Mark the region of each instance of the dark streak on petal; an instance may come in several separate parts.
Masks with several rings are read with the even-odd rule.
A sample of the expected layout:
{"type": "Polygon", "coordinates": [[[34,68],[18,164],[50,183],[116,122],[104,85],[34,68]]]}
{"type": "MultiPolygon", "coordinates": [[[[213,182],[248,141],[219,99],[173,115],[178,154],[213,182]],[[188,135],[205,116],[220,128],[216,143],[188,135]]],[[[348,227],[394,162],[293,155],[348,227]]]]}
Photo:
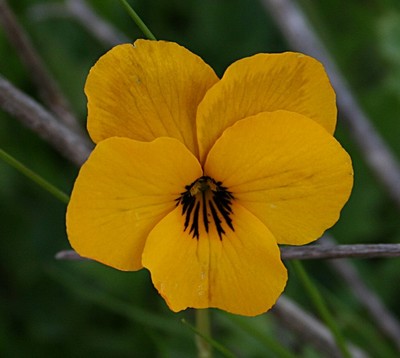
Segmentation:
{"type": "Polygon", "coordinates": [[[206,232],[209,233],[210,223],[214,223],[216,229],[221,241],[225,230],[223,226],[224,222],[230,229],[234,231],[234,227],[231,219],[233,195],[222,184],[207,176],[202,176],[191,184],[184,187],[185,191],[181,193],[179,198],[176,199],[177,205],[182,204],[182,214],[185,218],[184,227],[185,232],[190,225],[189,233],[191,233],[193,238],[199,239],[200,232],[198,223],[202,223],[206,232]],[[199,220],[200,212],[203,217],[203,221],[199,220]],[[213,220],[210,222],[209,217],[213,220]],[[199,206],[202,206],[201,211],[199,206]]]}

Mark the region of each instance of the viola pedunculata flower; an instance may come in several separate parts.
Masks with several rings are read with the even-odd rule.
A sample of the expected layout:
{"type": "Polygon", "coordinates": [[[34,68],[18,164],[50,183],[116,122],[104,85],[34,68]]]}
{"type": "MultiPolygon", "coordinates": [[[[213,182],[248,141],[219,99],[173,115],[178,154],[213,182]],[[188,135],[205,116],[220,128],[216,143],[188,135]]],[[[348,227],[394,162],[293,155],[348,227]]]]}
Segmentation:
{"type": "Polygon", "coordinates": [[[119,45],[101,57],[89,73],[85,89],[88,100],[88,131],[96,146],[86,163],[82,167],[74,186],[67,212],[67,232],[72,247],[81,255],[121,270],[132,271],[146,268],[151,272],[152,282],[174,312],[188,308],[216,307],[233,313],[252,316],[263,313],[272,307],[286,286],[287,272],[280,258],[279,244],[304,245],[317,239],[338,220],[340,212],[349,197],[353,182],[353,171],[350,157],[333,136],[336,123],[335,95],[322,65],[313,58],[298,53],[260,54],[239,60],[229,66],[222,78],[218,79],[213,70],[195,54],[172,42],[139,40],[132,44],[119,45]]]}

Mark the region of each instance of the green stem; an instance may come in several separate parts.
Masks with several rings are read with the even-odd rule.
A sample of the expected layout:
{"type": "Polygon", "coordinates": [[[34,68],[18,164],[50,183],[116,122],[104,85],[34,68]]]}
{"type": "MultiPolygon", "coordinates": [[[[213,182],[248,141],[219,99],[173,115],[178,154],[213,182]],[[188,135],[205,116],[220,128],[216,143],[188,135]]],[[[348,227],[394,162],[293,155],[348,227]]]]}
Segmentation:
{"type": "Polygon", "coordinates": [[[31,180],[47,191],[59,200],[66,204],[70,201],[68,195],[63,192],[62,191],[28,168],[16,159],[4,151],[5,150],[0,149],[0,158],[31,180]]]}
{"type": "Polygon", "coordinates": [[[202,335],[196,335],[196,343],[198,350],[198,358],[211,358],[212,354],[211,345],[202,337],[211,337],[210,317],[208,309],[196,309],[195,311],[196,327],[197,331],[202,335]]]}
{"type": "MultiPolygon", "coordinates": [[[[185,319],[181,319],[182,323],[184,324],[193,331],[196,335],[200,337],[213,348],[224,357],[229,358],[235,358],[236,356],[227,348],[215,340],[199,331],[197,327],[190,325],[185,319]]],[[[209,350],[208,356],[210,357],[211,351],[211,347],[209,350]]],[[[199,356],[201,356],[200,353],[199,351],[199,356]]]]}
{"type": "Polygon", "coordinates": [[[342,356],[346,358],[351,358],[351,354],[349,352],[348,347],[343,337],[323,299],[316,287],[312,282],[301,262],[297,260],[294,260],[290,262],[292,267],[296,272],[297,276],[298,276],[307,292],[320,316],[328,327],[334,337],[336,343],[341,352],[342,356]]]}
{"type": "Polygon", "coordinates": [[[128,3],[126,0],[120,0],[121,3],[124,7],[130,16],[134,21],[139,28],[148,39],[152,40],[156,40],[156,38],[150,30],[141,19],[138,15],[128,3]]]}

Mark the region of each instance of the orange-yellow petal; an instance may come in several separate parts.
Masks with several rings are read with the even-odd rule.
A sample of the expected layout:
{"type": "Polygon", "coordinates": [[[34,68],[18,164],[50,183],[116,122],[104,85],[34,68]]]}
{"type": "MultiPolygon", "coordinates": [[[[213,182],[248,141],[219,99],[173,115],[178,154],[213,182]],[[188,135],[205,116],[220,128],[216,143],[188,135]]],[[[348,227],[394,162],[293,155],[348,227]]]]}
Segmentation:
{"type": "Polygon", "coordinates": [[[98,261],[121,270],[136,270],[142,268],[141,257],[147,235],[156,224],[176,206],[176,199],[186,184],[192,182],[203,173],[197,160],[178,139],[160,138],[152,142],[141,142],[125,138],[114,137],[100,142],[82,167],[74,186],[67,212],[67,229],[69,241],[74,249],[81,255],[98,261]]]}
{"type": "Polygon", "coordinates": [[[220,240],[214,226],[210,225],[208,234],[201,225],[199,238],[194,238],[188,232],[183,230],[184,222],[180,206],[162,220],[151,232],[146,243],[143,255],[143,265],[150,270],[153,282],[155,286],[173,311],[179,311],[189,307],[197,308],[216,307],[237,314],[252,316],[265,312],[275,303],[285,286],[287,278],[286,270],[280,259],[280,253],[274,238],[268,229],[253,215],[238,204],[233,204],[233,212],[232,216],[234,231],[228,228],[220,240]]]}
{"type": "Polygon", "coordinates": [[[258,54],[254,56],[242,59],[232,64],[226,71],[220,82],[213,86],[207,93],[199,106],[197,122],[200,157],[202,162],[213,144],[226,128],[230,126],[238,120],[263,112],[270,112],[278,110],[285,110],[302,114],[312,119],[324,127],[329,133],[333,134],[336,123],[336,108],[335,95],[328,78],[321,63],[310,57],[297,53],[288,53],[278,54],[258,54]]]}
{"type": "Polygon", "coordinates": [[[144,141],[151,141],[157,137],[164,136],[176,138],[185,144],[193,153],[197,153],[195,122],[197,107],[206,92],[218,79],[213,70],[199,57],[175,43],[162,41],[137,40],[134,44],[124,44],[115,47],[101,57],[91,70],[87,79],[85,90],[88,100],[88,128],[91,138],[96,142],[112,136],[126,137],[144,141]]]}
{"type": "Polygon", "coordinates": [[[340,212],[349,197],[353,182],[353,172],[350,157],[335,139],[324,128],[302,115],[285,111],[262,113],[242,120],[226,130],[210,151],[204,168],[205,174],[219,181],[232,192],[235,199],[263,222],[270,230],[280,244],[305,244],[319,238],[326,229],[330,227],[338,220],[340,212]]]}

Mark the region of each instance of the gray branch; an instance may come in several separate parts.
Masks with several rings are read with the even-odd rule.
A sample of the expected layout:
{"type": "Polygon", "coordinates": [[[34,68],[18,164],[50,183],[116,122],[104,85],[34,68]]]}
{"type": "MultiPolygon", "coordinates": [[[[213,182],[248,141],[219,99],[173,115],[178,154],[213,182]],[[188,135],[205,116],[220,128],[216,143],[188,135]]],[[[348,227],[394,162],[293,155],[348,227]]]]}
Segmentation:
{"type": "Polygon", "coordinates": [[[0,0],[0,22],[11,44],[13,45],[27,69],[43,101],[54,114],[68,126],[72,129],[78,132],[82,132],[77,120],[73,114],[67,99],[60,90],[56,82],[46,68],[41,58],[30,40],[28,35],[19,23],[16,17],[5,0],[0,0]]]}
{"type": "Polygon", "coordinates": [[[84,261],[89,260],[90,262],[90,259],[88,259],[79,255],[78,253],[73,250],[61,250],[63,251],[59,251],[55,256],[56,259],[59,260],[78,261],[84,261]]]}
{"type": "Polygon", "coordinates": [[[87,138],[73,131],[64,124],[59,121],[38,103],[18,89],[0,75],[0,108],[17,119],[60,152],[64,156],[72,162],[79,166],[86,160],[93,146],[87,138]]]}
{"type": "Polygon", "coordinates": [[[83,0],[66,0],[67,9],[71,12],[69,13],[96,38],[100,41],[106,46],[114,46],[121,43],[126,43],[131,42],[127,37],[120,32],[113,26],[94,12],[92,8],[83,0]]]}
{"type": "Polygon", "coordinates": [[[281,247],[281,253],[282,259],[286,260],[291,259],[298,259],[302,260],[311,259],[327,259],[350,258],[365,258],[388,257],[400,257],[400,244],[366,244],[344,245],[324,245],[316,244],[302,247],[281,247]]]}
{"type": "Polygon", "coordinates": [[[296,50],[308,54],[318,59],[324,64],[337,95],[339,112],[342,116],[353,138],[357,144],[367,163],[385,188],[396,205],[400,208],[400,167],[394,156],[381,137],[377,132],[361,108],[352,94],[345,80],[326,49],[315,33],[302,11],[293,0],[260,0],[267,11],[272,14],[274,19],[289,43],[296,50]]]}
{"type": "MultiPolygon", "coordinates": [[[[357,244],[355,245],[312,245],[301,247],[281,247],[281,256],[283,260],[297,259],[302,260],[313,259],[362,258],[391,257],[400,257],[400,244],[357,244]]],[[[56,256],[57,259],[73,260],[83,260],[83,258],[73,250],[65,250],[59,252],[56,256]]]]}
{"type": "Polygon", "coordinates": [[[355,296],[366,309],[375,322],[377,326],[385,335],[391,339],[399,352],[400,352],[400,325],[398,320],[389,312],[375,292],[368,288],[361,278],[353,265],[346,260],[329,260],[328,262],[333,269],[339,274],[355,296]]]}
{"type": "MultiPolygon", "coordinates": [[[[364,307],[375,322],[377,327],[390,339],[391,339],[399,352],[400,352],[400,323],[396,318],[386,307],[378,295],[368,287],[354,265],[347,259],[341,259],[337,260],[327,260],[327,262],[336,273],[339,274],[348,288],[364,307]]],[[[330,234],[325,234],[320,243],[329,247],[337,244],[335,240],[330,234]]]]}
{"type": "MultiPolygon", "coordinates": [[[[270,312],[277,317],[278,322],[304,340],[312,345],[321,352],[326,353],[328,357],[341,358],[342,356],[331,333],[324,324],[301,308],[294,302],[288,298],[282,295],[270,312]]],[[[349,349],[353,358],[365,358],[369,356],[359,348],[349,343],[349,349]]]]}
{"type": "Polygon", "coordinates": [[[112,47],[118,44],[131,42],[128,38],[103,18],[98,15],[84,0],[65,0],[64,4],[60,3],[53,4],[43,3],[34,5],[31,9],[31,14],[37,19],[42,19],[48,17],[69,17],[75,20],[82,26],[95,38],[106,47],[112,47]]]}

